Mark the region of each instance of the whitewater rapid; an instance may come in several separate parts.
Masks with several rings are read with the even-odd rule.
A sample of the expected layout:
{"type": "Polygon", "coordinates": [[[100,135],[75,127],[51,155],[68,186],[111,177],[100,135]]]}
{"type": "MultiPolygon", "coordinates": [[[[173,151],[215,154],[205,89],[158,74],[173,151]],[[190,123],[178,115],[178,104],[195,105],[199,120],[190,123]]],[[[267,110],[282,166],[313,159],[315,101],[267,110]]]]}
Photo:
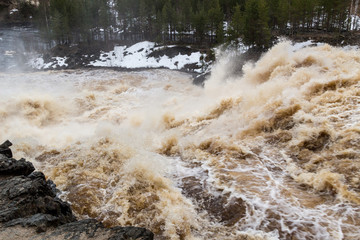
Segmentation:
{"type": "Polygon", "coordinates": [[[62,190],[60,197],[70,202],[78,218],[93,217],[103,221],[107,226],[122,225],[134,225],[148,228],[156,234],[157,239],[357,239],[360,234],[360,152],[360,106],[360,50],[322,45],[299,48],[288,42],[283,42],[270,49],[258,62],[245,64],[242,75],[236,75],[230,60],[224,56],[213,69],[212,75],[203,88],[193,85],[189,74],[168,70],[151,70],[132,72],[122,72],[106,69],[49,71],[29,73],[0,73],[0,141],[8,139],[14,143],[13,149],[16,158],[26,157],[62,190]]]}

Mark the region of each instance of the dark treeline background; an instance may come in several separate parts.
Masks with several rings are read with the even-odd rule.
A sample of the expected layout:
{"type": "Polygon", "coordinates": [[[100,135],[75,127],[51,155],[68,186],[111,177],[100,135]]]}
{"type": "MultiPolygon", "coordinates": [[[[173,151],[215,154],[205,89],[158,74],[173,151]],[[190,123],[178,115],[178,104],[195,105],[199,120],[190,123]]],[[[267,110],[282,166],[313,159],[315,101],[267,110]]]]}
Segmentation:
{"type": "Polygon", "coordinates": [[[33,1],[17,0],[20,14],[28,16],[33,15],[36,22],[46,37],[51,41],[55,41],[60,44],[68,44],[82,42],[102,41],[107,42],[117,40],[136,42],[146,40],[164,43],[190,44],[194,45],[209,46],[226,42],[237,41],[240,37],[245,44],[262,47],[267,47],[271,42],[272,36],[285,35],[292,35],[307,32],[331,32],[337,34],[354,31],[353,24],[351,18],[355,8],[355,0],[112,0],[41,0],[33,1]]]}

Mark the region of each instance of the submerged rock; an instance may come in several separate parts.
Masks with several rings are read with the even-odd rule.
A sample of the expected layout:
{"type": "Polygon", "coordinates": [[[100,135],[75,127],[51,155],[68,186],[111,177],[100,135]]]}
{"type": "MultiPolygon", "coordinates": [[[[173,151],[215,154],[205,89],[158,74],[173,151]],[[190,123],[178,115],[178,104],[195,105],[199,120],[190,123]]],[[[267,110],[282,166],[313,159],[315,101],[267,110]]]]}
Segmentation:
{"type": "Polygon", "coordinates": [[[50,180],[46,180],[44,174],[36,171],[32,164],[24,159],[16,160],[12,158],[12,153],[9,148],[12,144],[8,140],[4,144],[0,145],[0,239],[70,239],[74,240],[81,239],[135,239],[146,240],[153,239],[153,233],[146,229],[134,227],[123,227],[105,228],[102,223],[94,219],[90,219],[77,221],[72,212],[70,205],[57,197],[57,190],[54,183],[50,180]]]}
{"type": "Polygon", "coordinates": [[[237,223],[240,219],[244,218],[246,214],[246,204],[244,200],[240,198],[231,197],[227,194],[223,194],[221,191],[217,191],[214,189],[210,189],[213,191],[208,191],[206,187],[204,187],[200,179],[198,179],[195,177],[186,177],[182,179],[182,185],[183,193],[188,197],[194,199],[197,204],[201,209],[205,209],[211,217],[215,218],[222,223],[227,226],[232,226],[237,223]]]}

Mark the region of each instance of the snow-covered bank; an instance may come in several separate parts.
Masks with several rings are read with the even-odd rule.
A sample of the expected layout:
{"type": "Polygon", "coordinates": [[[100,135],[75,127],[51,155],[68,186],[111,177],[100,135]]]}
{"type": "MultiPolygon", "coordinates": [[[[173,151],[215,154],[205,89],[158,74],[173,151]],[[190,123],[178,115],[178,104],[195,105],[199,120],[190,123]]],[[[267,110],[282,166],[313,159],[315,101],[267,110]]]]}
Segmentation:
{"type": "MultiPolygon", "coordinates": [[[[100,57],[97,61],[93,61],[88,65],[92,66],[111,67],[134,68],[158,68],[163,67],[171,69],[183,69],[186,65],[191,64],[195,64],[199,68],[194,70],[197,72],[202,72],[206,65],[203,59],[204,55],[199,52],[193,52],[189,55],[180,53],[176,56],[172,57],[165,55],[157,57],[149,57],[150,53],[160,50],[165,47],[155,47],[155,43],[144,41],[127,48],[126,46],[116,46],[113,51],[105,53],[101,53],[100,57]]],[[[171,48],[175,46],[170,46],[167,48],[171,48]]]]}
{"type": "MultiPolygon", "coordinates": [[[[225,45],[216,47],[206,52],[201,52],[190,47],[172,45],[164,46],[158,46],[153,42],[143,41],[130,46],[116,46],[110,51],[103,51],[89,47],[76,47],[76,51],[70,47],[59,46],[58,50],[30,60],[29,65],[31,68],[40,70],[55,69],[60,69],[84,67],[103,67],[125,69],[164,68],[192,72],[200,74],[199,79],[195,80],[201,85],[209,75],[215,62],[207,53],[213,52],[216,56],[217,62],[224,62],[236,74],[241,74],[243,65],[247,62],[257,60],[264,51],[260,49],[253,49],[245,45],[240,41],[236,44],[225,45]]],[[[305,41],[294,41],[290,50],[295,51],[306,47],[323,45],[327,43],[311,40],[305,41]]],[[[355,45],[347,45],[342,47],[349,50],[359,48],[355,45]]],[[[289,41],[288,39],[280,37],[276,42],[289,41]]]]}
{"type": "MultiPolygon", "coordinates": [[[[156,46],[154,42],[143,41],[130,46],[115,46],[113,50],[108,52],[101,51],[98,57],[93,55],[83,55],[74,61],[81,61],[81,63],[77,63],[77,65],[99,67],[116,67],[128,69],[147,68],[164,68],[191,71],[199,73],[203,73],[209,68],[210,62],[206,60],[206,54],[194,50],[189,47],[167,46],[156,46]]],[[[52,57],[47,60],[42,56],[31,60],[29,64],[32,68],[39,69],[53,69],[71,67],[68,63],[72,60],[74,62],[69,56],[61,57],[56,56],[52,57]]]]}

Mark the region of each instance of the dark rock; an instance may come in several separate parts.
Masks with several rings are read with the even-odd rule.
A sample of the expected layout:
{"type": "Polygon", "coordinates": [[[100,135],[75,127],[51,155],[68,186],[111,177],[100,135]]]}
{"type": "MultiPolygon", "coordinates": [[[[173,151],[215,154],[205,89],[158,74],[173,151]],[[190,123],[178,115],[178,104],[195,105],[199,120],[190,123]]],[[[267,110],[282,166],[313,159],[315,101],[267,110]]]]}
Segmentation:
{"type": "Polygon", "coordinates": [[[82,234],[85,233],[87,238],[93,238],[98,230],[104,228],[103,224],[94,219],[85,219],[87,220],[83,220],[70,223],[61,226],[57,228],[54,232],[49,235],[49,237],[53,237],[61,235],[66,235],[66,239],[75,239],[73,240],[79,239],[82,234]]]}
{"type": "Polygon", "coordinates": [[[169,57],[170,58],[172,58],[180,54],[185,55],[185,54],[189,56],[194,52],[196,52],[199,50],[187,47],[182,46],[170,47],[166,47],[166,46],[164,47],[159,49],[151,52],[148,56],[149,57],[159,58],[160,57],[165,55],[169,57]]]}
{"type": "Polygon", "coordinates": [[[47,180],[47,184],[51,190],[54,194],[54,195],[58,195],[60,192],[61,191],[56,188],[56,184],[51,180],[49,180],[51,179],[47,180]]]}
{"type": "Polygon", "coordinates": [[[154,236],[154,234],[150,231],[144,228],[134,227],[115,227],[111,229],[110,228],[111,235],[112,236],[107,239],[110,240],[125,240],[129,239],[148,240],[152,240],[154,236]]]}
{"type": "Polygon", "coordinates": [[[3,148],[8,148],[13,145],[12,144],[9,140],[7,140],[2,144],[0,145],[0,149],[3,148]]]}
{"type": "Polygon", "coordinates": [[[11,158],[13,156],[12,153],[11,149],[8,147],[12,146],[12,143],[8,140],[7,140],[2,144],[0,146],[0,154],[2,154],[6,156],[7,157],[11,158]]]}
{"type": "Polygon", "coordinates": [[[206,80],[210,77],[210,73],[205,73],[201,74],[197,76],[193,79],[193,84],[200,86],[202,86],[203,87],[205,83],[206,80]]]}
{"type": "Polygon", "coordinates": [[[32,163],[25,161],[25,159],[16,160],[12,158],[9,158],[4,155],[0,154],[0,176],[17,176],[22,175],[26,176],[33,172],[35,169],[32,163]]]}
{"type": "Polygon", "coordinates": [[[58,227],[53,231],[42,234],[42,239],[46,240],[55,239],[67,239],[71,240],[92,239],[97,239],[120,240],[153,240],[154,234],[148,230],[144,228],[132,227],[123,227],[105,228],[102,223],[94,219],[88,219],[69,223],[58,227]]]}
{"type": "Polygon", "coordinates": [[[7,222],[15,219],[28,217],[39,213],[51,215],[56,217],[56,221],[52,219],[52,224],[58,225],[74,221],[76,220],[71,211],[70,205],[57,198],[52,188],[45,179],[44,175],[40,172],[35,172],[27,176],[18,176],[0,181],[0,222],[7,222]]]}
{"type": "Polygon", "coordinates": [[[194,72],[194,71],[199,69],[202,67],[197,65],[199,64],[197,63],[188,63],[190,64],[185,64],[184,66],[181,70],[189,72],[194,72]]]}
{"type": "Polygon", "coordinates": [[[213,217],[227,226],[231,226],[235,224],[240,220],[246,216],[246,205],[245,201],[240,198],[231,197],[227,194],[224,194],[220,191],[216,189],[212,189],[209,192],[207,188],[203,185],[205,184],[195,177],[187,177],[182,179],[182,187],[184,195],[195,200],[195,201],[200,207],[200,209],[204,209],[213,217]]]}
{"type": "Polygon", "coordinates": [[[52,215],[48,214],[45,214],[39,213],[37,214],[22,218],[18,218],[5,223],[3,226],[6,227],[10,227],[18,225],[20,225],[24,227],[36,227],[37,232],[43,232],[47,230],[47,228],[51,227],[55,227],[59,225],[58,222],[58,218],[52,215]]]}

